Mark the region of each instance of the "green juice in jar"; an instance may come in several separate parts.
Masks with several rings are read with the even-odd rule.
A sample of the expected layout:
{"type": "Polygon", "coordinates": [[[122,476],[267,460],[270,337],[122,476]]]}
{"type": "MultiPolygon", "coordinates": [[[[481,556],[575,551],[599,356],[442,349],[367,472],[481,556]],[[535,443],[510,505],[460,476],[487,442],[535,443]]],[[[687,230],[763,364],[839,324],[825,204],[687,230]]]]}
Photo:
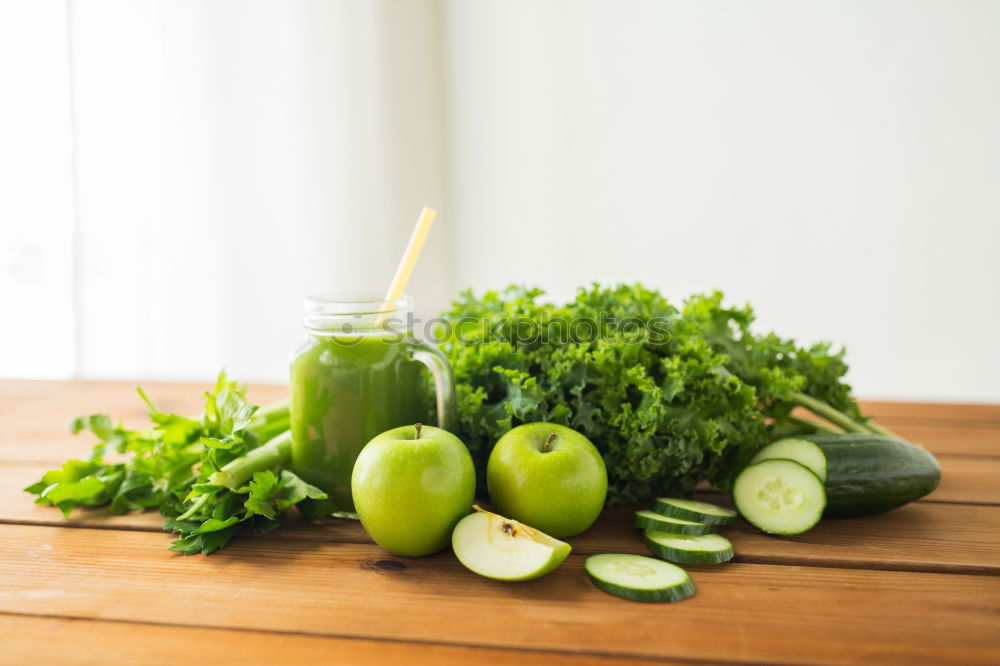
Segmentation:
{"type": "Polygon", "coordinates": [[[369,296],[332,295],[313,297],[306,300],[306,340],[292,357],[290,368],[292,463],[294,471],[310,483],[325,490],[338,511],[353,510],[350,483],[355,460],[366,443],[375,436],[394,427],[421,422],[447,421],[454,392],[451,371],[438,349],[414,339],[409,329],[410,309],[409,298],[384,303],[369,296]],[[433,416],[435,405],[426,393],[429,372],[437,389],[437,419],[433,416]]]}

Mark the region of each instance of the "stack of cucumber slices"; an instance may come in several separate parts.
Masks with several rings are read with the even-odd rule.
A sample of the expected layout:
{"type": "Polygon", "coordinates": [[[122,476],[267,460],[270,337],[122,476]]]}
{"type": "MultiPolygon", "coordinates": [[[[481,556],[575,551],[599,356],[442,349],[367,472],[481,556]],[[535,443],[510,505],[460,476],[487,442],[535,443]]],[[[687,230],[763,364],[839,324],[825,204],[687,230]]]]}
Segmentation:
{"type": "Polygon", "coordinates": [[[729,561],[735,555],[731,542],[714,531],[733,521],[737,515],[734,511],[708,503],[676,498],[658,498],[653,510],[636,511],[634,525],[644,530],[644,539],[649,548],[659,559],[630,554],[602,554],[589,556],[585,561],[585,569],[596,586],[606,592],[630,600],[644,602],[671,602],[685,599],[695,595],[695,586],[687,572],[676,564],[715,564],[729,561]]]}
{"type": "MultiPolygon", "coordinates": [[[[808,531],[824,517],[837,518],[868,516],[897,508],[933,492],[940,480],[940,467],[932,455],[918,446],[893,437],[864,433],[806,435],[778,440],[762,448],[736,478],[732,490],[733,502],[744,519],[762,532],[778,535],[797,535],[808,531]]],[[[714,531],[736,519],[737,512],[708,503],[676,498],[659,498],[652,510],[636,511],[633,525],[644,530],[645,543],[659,559],[629,554],[596,554],[585,559],[585,568],[596,586],[604,591],[636,602],[671,602],[693,597],[696,588],[685,570],[676,564],[715,564],[729,561],[735,555],[730,541],[714,531]]]]}
{"type": "Polygon", "coordinates": [[[762,532],[779,535],[797,535],[806,532],[819,522],[828,501],[824,486],[827,470],[826,460],[822,450],[810,440],[788,438],[776,441],[760,450],[745,469],[736,478],[733,488],[733,501],[744,519],[762,532]]]}

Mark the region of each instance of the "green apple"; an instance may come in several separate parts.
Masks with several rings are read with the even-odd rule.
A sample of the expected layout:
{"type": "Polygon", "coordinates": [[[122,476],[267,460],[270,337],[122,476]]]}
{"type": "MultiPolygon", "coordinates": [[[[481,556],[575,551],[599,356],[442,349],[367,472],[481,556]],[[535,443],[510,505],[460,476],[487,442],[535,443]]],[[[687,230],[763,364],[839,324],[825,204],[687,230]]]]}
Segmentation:
{"type": "Polygon", "coordinates": [[[432,554],[447,546],[456,523],[470,512],[476,485],[473,461],[466,446],[456,436],[442,429],[417,424],[393,429],[374,437],[361,451],[353,469],[351,487],[354,504],[363,527],[380,546],[396,555],[415,557],[432,554]]]}
{"type": "Polygon", "coordinates": [[[455,554],[463,565],[472,571],[485,577],[506,581],[521,581],[537,578],[550,572],[565,560],[571,550],[571,546],[529,526],[474,506],[476,512],[463,518],[455,528],[452,537],[452,546],[455,554]]]}
{"type": "Polygon", "coordinates": [[[583,434],[562,425],[540,422],[519,426],[507,432],[495,445],[487,464],[487,483],[491,501],[498,512],[558,538],[574,536],[586,530],[598,516],[603,506],[607,491],[607,473],[602,457],[593,444],[583,434]]]}

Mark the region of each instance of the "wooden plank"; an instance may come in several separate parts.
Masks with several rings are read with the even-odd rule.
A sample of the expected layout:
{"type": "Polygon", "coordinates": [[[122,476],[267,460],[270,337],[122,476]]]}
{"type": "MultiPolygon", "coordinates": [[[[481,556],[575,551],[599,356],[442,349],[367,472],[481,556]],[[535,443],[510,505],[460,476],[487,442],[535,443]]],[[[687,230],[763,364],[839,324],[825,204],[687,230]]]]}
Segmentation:
{"type": "MultiPolygon", "coordinates": [[[[56,462],[86,455],[92,442],[91,436],[70,437],[66,428],[67,421],[82,413],[103,412],[122,419],[129,427],[143,427],[147,409],[135,393],[135,384],[142,383],[153,400],[162,410],[196,414],[201,409],[200,396],[208,385],[176,383],[138,382],[1,380],[0,385],[0,417],[6,425],[0,433],[0,461],[56,462]]],[[[902,436],[924,444],[935,454],[951,454],[1000,456],[1000,406],[927,403],[866,402],[862,405],[874,416],[882,419],[902,436]]],[[[287,387],[278,385],[252,385],[249,394],[251,399],[264,404],[287,397],[287,387]]]]}
{"type": "MultiPolygon", "coordinates": [[[[963,457],[939,456],[942,469],[942,481],[938,488],[921,502],[971,503],[976,504],[1000,505],[1000,460],[963,457]]],[[[37,480],[48,467],[35,465],[0,465],[0,520],[23,520],[33,522],[50,522],[60,525],[57,512],[49,507],[34,506],[31,496],[22,492],[22,488],[37,480]]],[[[148,515],[134,514],[120,517],[108,516],[102,511],[90,511],[83,509],[74,514],[74,522],[92,526],[124,526],[135,524],[146,527],[153,525],[148,515]]],[[[713,493],[706,496],[711,501],[726,501],[722,493],[713,493]]]]}
{"type": "MultiPolygon", "coordinates": [[[[205,384],[174,384],[150,382],[55,381],[1,380],[0,385],[0,421],[5,425],[0,431],[0,460],[47,463],[59,463],[68,459],[86,457],[96,439],[87,432],[73,437],[68,430],[68,422],[81,414],[106,413],[132,429],[148,426],[147,408],[134,389],[140,382],[150,399],[163,411],[197,415],[202,409],[201,395],[209,386],[205,384]]],[[[267,404],[288,397],[287,387],[261,385],[250,387],[247,397],[259,404],[267,404]]]]}
{"type": "MultiPolygon", "coordinates": [[[[147,410],[135,390],[140,385],[162,412],[195,413],[201,409],[201,393],[211,387],[211,382],[195,383],[159,382],[143,380],[125,381],[74,380],[68,381],[36,380],[0,380],[0,414],[18,414],[24,409],[33,409],[39,412],[65,411],[67,420],[81,413],[112,412],[117,416],[142,418],[147,410]]],[[[254,384],[249,386],[248,398],[263,404],[283,399],[288,396],[288,387],[284,385],[254,384]]]]}
{"type": "MultiPolygon", "coordinates": [[[[739,561],[745,562],[969,573],[1000,573],[1000,506],[984,506],[929,502],[918,502],[886,514],[862,519],[825,521],[804,536],[784,538],[769,537],[742,523],[723,531],[736,545],[739,561]]],[[[33,504],[32,497],[20,490],[38,477],[45,468],[19,466],[0,466],[0,522],[40,525],[141,530],[160,533],[163,520],[156,512],[137,513],[115,516],[99,509],[78,509],[67,522],[55,508],[33,504]]],[[[590,553],[616,549],[638,553],[647,553],[638,532],[631,527],[632,506],[606,510],[595,526],[579,537],[570,540],[578,553],[590,553]]],[[[261,536],[266,539],[298,539],[329,542],[372,543],[356,521],[330,520],[313,525],[293,522],[281,529],[261,536]]],[[[717,493],[703,495],[707,501],[730,505],[727,497],[717,493]]],[[[163,534],[163,548],[167,547],[170,536],[163,534]]]]}
{"type": "Polygon", "coordinates": [[[626,602],[601,593],[588,582],[577,555],[547,577],[527,583],[505,584],[481,578],[463,569],[449,552],[422,559],[390,558],[398,563],[389,569],[378,563],[390,559],[376,546],[278,540],[247,540],[209,557],[186,558],[164,551],[158,534],[107,530],[98,542],[92,530],[0,525],[0,610],[28,614],[294,632],[322,635],[467,644],[488,647],[689,659],[828,664],[868,662],[919,664],[991,664],[1000,659],[1000,637],[995,628],[1000,608],[1000,577],[743,564],[690,568],[699,591],[693,599],[678,604],[652,605],[626,602]]]}
{"type": "MultiPolygon", "coordinates": [[[[742,520],[719,531],[733,542],[737,562],[812,566],[1000,575],[1000,507],[937,504],[918,502],[886,514],[858,519],[823,521],[806,534],[793,537],[776,537],[763,534],[742,520]]],[[[598,522],[583,536],[570,540],[577,554],[585,554],[621,550],[642,554],[649,554],[636,529],[631,527],[632,507],[607,510],[598,522]]],[[[729,507],[728,502],[706,497],[729,507]]]]}
{"type": "MultiPolygon", "coordinates": [[[[162,410],[185,412],[198,409],[200,392],[208,387],[208,383],[155,382],[146,380],[118,381],[73,380],[69,381],[28,380],[0,380],[0,414],[15,413],[25,407],[31,408],[42,402],[52,408],[67,407],[71,418],[78,412],[107,412],[111,406],[120,405],[124,417],[133,412],[140,418],[145,411],[141,403],[136,403],[135,386],[141,384],[162,410]]],[[[866,415],[876,418],[922,422],[927,421],[994,424],[1000,426],[1000,404],[990,404],[872,401],[861,400],[861,408],[866,415]]],[[[288,394],[287,385],[251,384],[250,397],[263,403],[281,399],[288,394]]]]}
{"type": "Polygon", "coordinates": [[[909,421],[906,425],[895,425],[891,428],[897,435],[909,441],[921,444],[934,455],[968,455],[1000,458],[1000,427],[969,427],[910,425],[909,421]]]}
{"type": "Polygon", "coordinates": [[[13,522],[20,522],[58,526],[132,528],[152,530],[159,530],[163,520],[157,512],[133,513],[117,516],[109,514],[104,508],[79,508],[75,510],[68,521],[62,517],[62,513],[53,507],[34,504],[34,496],[24,492],[23,488],[37,481],[49,467],[29,465],[0,465],[0,521],[13,522]]]}
{"type": "Polygon", "coordinates": [[[862,413],[877,420],[884,420],[887,425],[891,422],[902,420],[909,421],[968,422],[987,422],[1000,425],[1000,404],[945,403],[925,402],[912,402],[861,400],[860,405],[862,413]]]}
{"type": "Polygon", "coordinates": [[[951,456],[938,456],[942,471],[940,486],[922,501],[963,503],[1000,504],[1000,459],[951,456]]]}
{"type": "MultiPolygon", "coordinates": [[[[16,413],[18,409],[43,402],[54,408],[64,404],[73,417],[77,411],[107,411],[111,405],[121,404],[123,410],[130,410],[135,397],[134,388],[140,383],[164,411],[189,411],[197,408],[199,394],[209,383],[156,382],[147,380],[117,381],[73,380],[69,381],[27,380],[0,380],[0,414],[16,413]]],[[[989,422],[1000,425],[1000,404],[940,403],[861,400],[862,412],[875,418],[964,422],[989,422]]],[[[287,395],[287,385],[252,384],[250,394],[263,403],[278,400],[287,395]]],[[[141,417],[142,405],[134,405],[141,417]]]]}
{"type": "MultiPolygon", "coordinates": [[[[103,412],[122,419],[128,427],[143,427],[146,423],[146,407],[135,393],[135,382],[74,381],[70,382],[0,380],[0,416],[6,425],[0,432],[0,460],[44,463],[84,457],[95,439],[87,433],[74,437],[69,434],[66,426],[70,419],[80,414],[103,412]]],[[[971,416],[988,416],[994,412],[991,405],[942,405],[915,403],[917,410],[905,403],[871,403],[890,415],[909,414],[909,416],[889,416],[893,429],[905,438],[922,443],[935,454],[992,456],[1000,457],[1000,420],[985,418],[970,421],[971,416]],[[949,413],[962,418],[943,419],[949,413]],[[934,418],[921,418],[922,413],[929,413],[934,418]]],[[[200,396],[207,386],[194,384],[143,382],[148,394],[162,410],[193,414],[201,410],[200,396]]],[[[287,386],[254,385],[249,393],[251,399],[264,404],[287,397],[287,386]]]]}
{"type": "MultiPolygon", "coordinates": [[[[879,422],[904,439],[921,445],[936,455],[967,455],[1000,457],[1000,422],[920,419],[915,417],[901,419],[884,419],[879,422]]],[[[801,409],[794,414],[808,420],[817,420],[813,415],[801,409]]]]}
{"type": "MultiPolygon", "coordinates": [[[[84,433],[74,436],[70,434],[66,426],[69,419],[52,419],[51,414],[48,421],[24,421],[22,417],[7,416],[4,420],[4,429],[0,434],[0,461],[56,465],[65,460],[85,457],[96,440],[90,433],[84,433]]],[[[1000,458],[1000,429],[972,427],[964,428],[929,426],[896,426],[894,431],[909,441],[920,443],[936,455],[965,455],[1000,458]]],[[[133,427],[143,426],[142,413],[137,417],[133,414],[130,418],[133,427]]]]}
{"type": "Polygon", "coordinates": [[[272,666],[291,663],[310,664],[406,664],[410,666],[432,666],[481,663],[493,666],[523,666],[526,662],[546,666],[610,666],[614,664],[682,664],[691,662],[606,657],[527,650],[499,649],[409,641],[354,639],[292,633],[250,631],[22,615],[2,615],[0,619],[0,641],[3,645],[4,661],[11,664],[91,664],[103,666],[174,666],[185,663],[238,664],[242,666],[272,666]]]}

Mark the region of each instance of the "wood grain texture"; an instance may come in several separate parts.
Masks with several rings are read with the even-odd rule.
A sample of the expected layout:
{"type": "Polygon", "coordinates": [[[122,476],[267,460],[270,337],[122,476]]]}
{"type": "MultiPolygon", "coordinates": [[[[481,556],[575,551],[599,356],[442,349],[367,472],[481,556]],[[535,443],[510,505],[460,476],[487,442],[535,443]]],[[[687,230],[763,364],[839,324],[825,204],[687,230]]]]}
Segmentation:
{"type": "MultiPolygon", "coordinates": [[[[792,565],[1000,575],[1000,507],[984,506],[960,506],[917,502],[887,514],[859,519],[825,520],[804,535],[783,537],[765,535],[741,520],[718,531],[733,542],[737,562],[792,565]]],[[[623,507],[606,511],[599,521],[584,535],[570,540],[577,554],[586,554],[619,550],[649,555],[637,529],[631,528],[632,508],[623,507]]]]}
{"type": "MultiPolygon", "coordinates": [[[[779,538],[764,535],[742,522],[722,531],[734,541],[740,562],[948,572],[1000,574],[1000,496],[996,506],[957,505],[952,503],[918,502],[883,515],[861,519],[825,521],[805,535],[779,538]]],[[[32,496],[19,490],[39,477],[44,467],[0,465],[0,522],[93,528],[142,530],[161,534],[165,548],[170,538],[161,532],[163,518],[154,512],[111,515],[100,509],[77,509],[67,521],[55,508],[33,504],[32,496]]],[[[606,510],[596,524],[582,536],[569,539],[578,553],[592,553],[618,549],[626,552],[647,553],[638,531],[631,527],[632,513],[638,506],[606,510]]],[[[329,520],[314,524],[292,521],[282,529],[259,537],[267,539],[287,539],[368,544],[372,542],[357,521],[329,520]]],[[[700,499],[730,506],[729,499],[720,493],[703,493],[700,499]]]]}
{"type": "Polygon", "coordinates": [[[0,522],[19,522],[57,526],[135,529],[159,531],[164,519],[156,512],[138,512],[121,515],[113,515],[103,508],[90,508],[84,507],[75,509],[68,520],[62,517],[62,513],[53,507],[34,504],[34,496],[23,491],[24,488],[38,480],[49,467],[33,465],[12,465],[0,463],[0,522]]]}
{"type": "Polygon", "coordinates": [[[640,658],[607,657],[526,650],[495,649],[456,645],[344,638],[276,632],[246,631],[140,623],[17,615],[0,615],[0,642],[3,646],[2,662],[21,665],[40,664],[111,666],[176,666],[180,664],[239,664],[243,666],[279,666],[293,662],[304,665],[377,665],[438,666],[445,663],[499,666],[523,666],[527,663],[545,666],[596,666],[659,664],[665,666],[689,664],[694,662],[640,658]]]}
{"type": "Polygon", "coordinates": [[[572,555],[558,570],[540,580],[514,585],[484,579],[467,572],[448,552],[422,559],[390,558],[405,563],[401,570],[381,570],[377,563],[388,558],[377,546],[277,540],[245,540],[208,558],[187,558],[166,552],[159,536],[143,532],[107,531],[96,541],[93,530],[3,525],[0,530],[0,610],[19,613],[257,630],[284,630],[316,635],[441,642],[457,640],[480,646],[614,655],[787,663],[843,664],[861,662],[939,664],[944,653],[956,664],[991,664],[1000,656],[996,620],[1000,610],[1000,577],[743,564],[690,567],[699,594],[683,603],[663,605],[636,604],[608,597],[591,586],[582,570],[582,557],[572,555]]]}
{"type": "MultiPolygon", "coordinates": [[[[162,410],[183,412],[197,409],[199,392],[209,387],[209,383],[158,382],[145,380],[119,381],[72,380],[67,381],[0,379],[1,414],[14,412],[42,401],[54,406],[64,404],[73,412],[107,411],[108,405],[121,404],[126,411],[136,399],[135,387],[141,384],[162,410]]],[[[933,421],[993,423],[1000,427],[1000,404],[938,403],[861,400],[860,405],[863,413],[870,417],[903,420],[909,423],[933,421]]],[[[279,400],[288,395],[287,385],[252,384],[250,388],[251,397],[263,403],[279,400]]],[[[144,410],[140,402],[132,405],[140,417],[144,410]]]]}
{"type": "Polygon", "coordinates": [[[911,442],[918,443],[936,455],[955,455],[978,456],[1000,458],[1000,427],[986,424],[978,424],[970,426],[958,427],[952,426],[894,425],[892,429],[899,436],[911,442]]]}
{"type": "Polygon", "coordinates": [[[1000,459],[950,456],[938,456],[942,472],[941,483],[936,489],[922,501],[934,502],[1000,504],[1000,459]]]}
{"type": "MultiPolygon", "coordinates": [[[[926,419],[890,417],[878,419],[880,424],[891,429],[896,435],[912,442],[917,443],[936,455],[968,455],[994,457],[1000,457],[1000,422],[987,419],[980,420],[931,418],[926,419]]],[[[931,409],[932,414],[942,415],[950,413],[963,414],[967,405],[943,405],[946,409],[931,409]]],[[[795,411],[795,415],[801,418],[831,425],[800,408],[795,411]]],[[[880,403],[884,405],[910,407],[896,403],[880,403]]],[[[978,408],[983,405],[972,405],[978,408]]],[[[933,405],[938,408],[942,405],[933,405]]]]}
{"type": "MultiPolygon", "coordinates": [[[[200,414],[202,409],[201,395],[209,385],[146,382],[55,381],[0,380],[0,461],[59,463],[63,460],[87,456],[95,440],[88,432],[73,437],[68,430],[69,421],[80,415],[105,412],[131,429],[148,427],[148,409],[136,392],[136,386],[141,383],[146,393],[161,411],[185,414],[200,414]]],[[[259,404],[266,404],[286,398],[289,392],[285,386],[257,385],[248,389],[248,398],[259,404]]]]}
{"type": "Polygon", "coordinates": [[[1000,405],[990,404],[908,402],[861,400],[860,405],[863,414],[872,418],[884,420],[887,425],[896,422],[914,423],[941,422],[957,423],[962,422],[975,422],[979,423],[990,422],[1000,426],[1000,405]]]}
{"type": "MultiPolygon", "coordinates": [[[[121,419],[127,427],[143,427],[146,422],[146,408],[135,392],[136,385],[141,383],[152,400],[163,411],[195,414],[201,410],[200,396],[208,385],[175,383],[139,382],[56,381],[0,380],[0,421],[4,426],[0,431],[0,461],[50,463],[86,456],[93,442],[91,435],[70,436],[67,429],[68,422],[77,415],[101,412],[121,419]]],[[[923,444],[934,454],[991,456],[1000,458],[1000,407],[988,405],[871,402],[862,404],[873,416],[880,417],[901,436],[923,444]]],[[[249,391],[250,399],[264,405],[287,397],[287,387],[278,385],[252,385],[249,391]]]]}
{"type": "MultiPolygon", "coordinates": [[[[1000,663],[1000,414],[1000,406],[865,402],[864,410],[905,437],[924,443],[941,461],[944,481],[929,498],[880,517],[824,522],[802,537],[773,538],[740,523],[724,530],[737,548],[737,560],[731,564],[689,568],[699,589],[695,598],[673,605],[631,604],[598,592],[582,572],[583,555],[598,552],[647,552],[637,531],[630,528],[631,507],[607,511],[591,530],[574,540],[571,558],[548,578],[524,584],[502,584],[469,574],[448,552],[420,560],[394,558],[373,544],[357,522],[340,520],[311,525],[294,522],[271,534],[236,538],[230,548],[208,557],[182,557],[165,550],[169,542],[157,514],[106,515],[103,511],[78,511],[67,524],[53,508],[35,506],[21,488],[64,459],[87,455],[90,438],[69,436],[64,425],[72,416],[97,411],[124,418],[126,425],[143,426],[146,410],[129,382],[0,382],[0,655],[0,663],[186,663],[195,654],[212,663],[498,663],[598,664],[669,659],[662,663],[1000,663]],[[405,563],[404,570],[384,571],[376,563],[390,559],[405,563]]],[[[149,395],[163,410],[197,414],[204,385],[143,383],[149,395]]],[[[250,398],[264,404],[287,396],[285,386],[254,386],[250,398]]],[[[721,493],[708,493],[703,499],[726,503],[721,493]]]]}

